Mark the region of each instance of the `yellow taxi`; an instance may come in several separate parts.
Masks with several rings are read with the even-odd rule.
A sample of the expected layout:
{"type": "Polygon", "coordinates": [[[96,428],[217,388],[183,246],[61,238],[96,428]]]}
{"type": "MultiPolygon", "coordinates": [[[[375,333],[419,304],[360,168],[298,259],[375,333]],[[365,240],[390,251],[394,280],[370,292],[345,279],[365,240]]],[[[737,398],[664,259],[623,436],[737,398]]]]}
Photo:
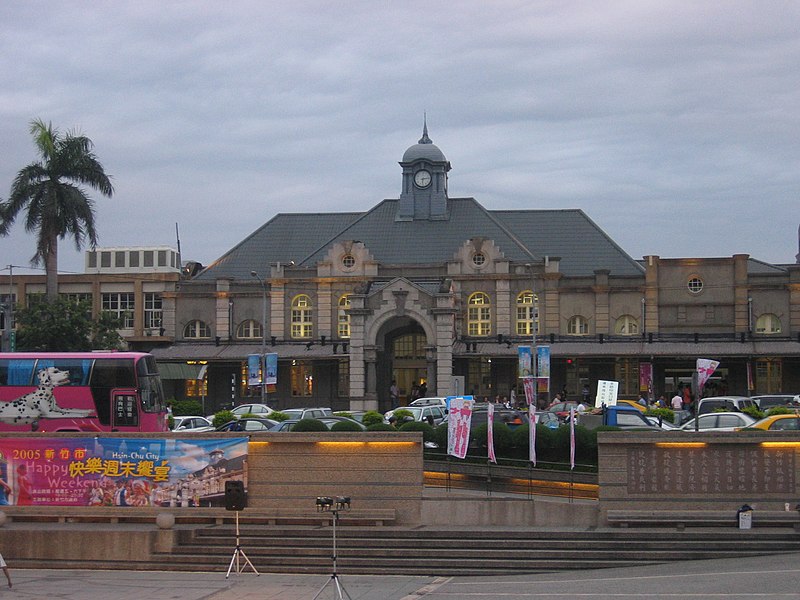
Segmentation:
{"type": "Polygon", "coordinates": [[[617,405],[623,405],[630,406],[635,408],[641,412],[646,412],[647,408],[636,401],[623,399],[617,399],[617,405]]]}
{"type": "Polygon", "coordinates": [[[768,416],[747,427],[750,428],[756,428],[764,430],[775,431],[786,430],[795,431],[800,430],[800,413],[795,412],[790,414],[779,414],[768,416]]]}

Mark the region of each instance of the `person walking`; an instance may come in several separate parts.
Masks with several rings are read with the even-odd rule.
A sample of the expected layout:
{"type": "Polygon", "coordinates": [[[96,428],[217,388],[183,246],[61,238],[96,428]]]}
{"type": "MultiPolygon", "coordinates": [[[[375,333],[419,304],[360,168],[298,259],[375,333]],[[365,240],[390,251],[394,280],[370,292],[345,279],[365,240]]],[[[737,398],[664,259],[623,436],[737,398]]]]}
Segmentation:
{"type": "Polygon", "coordinates": [[[0,554],[0,567],[3,571],[7,579],[9,588],[12,588],[12,582],[9,571],[8,567],[2,556],[2,554],[0,554]]]}
{"type": "Polygon", "coordinates": [[[396,409],[399,405],[399,389],[396,380],[392,380],[389,391],[391,405],[392,409],[396,409]]]}

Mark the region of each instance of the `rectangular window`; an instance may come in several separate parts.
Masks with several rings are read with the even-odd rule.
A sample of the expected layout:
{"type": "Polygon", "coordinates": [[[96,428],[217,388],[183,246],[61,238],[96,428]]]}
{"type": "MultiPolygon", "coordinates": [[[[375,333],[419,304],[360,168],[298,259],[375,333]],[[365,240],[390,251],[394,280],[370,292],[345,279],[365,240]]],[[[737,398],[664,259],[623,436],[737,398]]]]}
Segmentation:
{"type": "Polygon", "coordinates": [[[111,253],[106,251],[105,252],[101,252],[101,267],[108,268],[112,267],[111,266],[111,253]]]}
{"type": "Polygon", "coordinates": [[[350,370],[349,368],[350,364],[348,359],[338,360],[338,398],[349,398],[350,394],[349,382],[350,374],[350,370]]]}
{"type": "Polygon", "coordinates": [[[311,364],[303,361],[292,361],[291,374],[292,397],[305,397],[312,396],[313,392],[313,376],[311,364]]]}
{"type": "Polygon", "coordinates": [[[129,292],[102,293],[101,309],[111,313],[122,320],[124,329],[132,329],[134,325],[134,293],[129,292]]]}
{"type": "Polygon", "coordinates": [[[149,250],[145,250],[143,254],[144,254],[144,267],[153,267],[154,265],[154,252],[149,250]]]}
{"type": "Polygon", "coordinates": [[[637,397],[640,392],[639,385],[639,363],[638,359],[617,359],[615,367],[615,377],[619,384],[618,395],[621,397],[637,397]]]}
{"type": "Polygon", "coordinates": [[[139,267],[139,262],[140,255],[139,251],[129,251],[129,266],[133,268],[139,267]]]}
{"type": "Polygon", "coordinates": [[[144,295],[144,327],[147,329],[157,329],[161,327],[162,321],[162,299],[159,293],[146,293],[144,295]]]}
{"type": "Polygon", "coordinates": [[[97,253],[94,251],[91,251],[87,252],[87,264],[89,268],[96,268],[97,266],[97,253]]]}
{"type": "Polygon", "coordinates": [[[159,250],[161,251],[158,251],[158,266],[163,267],[163,266],[167,266],[167,252],[163,250],[159,250]]]}
{"type": "Polygon", "coordinates": [[[771,394],[780,393],[784,391],[782,387],[782,361],[779,359],[757,359],[755,365],[755,390],[757,394],[771,394]]]}
{"type": "Polygon", "coordinates": [[[120,268],[124,268],[125,266],[125,252],[121,251],[113,253],[115,254],[115,267],[120,268]]]}

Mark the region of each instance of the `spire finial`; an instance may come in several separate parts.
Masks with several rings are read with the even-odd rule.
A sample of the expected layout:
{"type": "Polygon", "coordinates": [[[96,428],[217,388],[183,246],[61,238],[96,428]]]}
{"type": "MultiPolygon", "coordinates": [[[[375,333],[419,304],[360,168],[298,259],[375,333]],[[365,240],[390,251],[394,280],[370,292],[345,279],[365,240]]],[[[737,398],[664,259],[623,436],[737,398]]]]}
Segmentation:
{"type": "Polygon", "coordinates": [[[428,135],[427,126],[427,121],[426,112],[424,112],[424,117],[423,134],[421,138],[418,143],[423,144],[432,144],[432,142],[428,135]]]}

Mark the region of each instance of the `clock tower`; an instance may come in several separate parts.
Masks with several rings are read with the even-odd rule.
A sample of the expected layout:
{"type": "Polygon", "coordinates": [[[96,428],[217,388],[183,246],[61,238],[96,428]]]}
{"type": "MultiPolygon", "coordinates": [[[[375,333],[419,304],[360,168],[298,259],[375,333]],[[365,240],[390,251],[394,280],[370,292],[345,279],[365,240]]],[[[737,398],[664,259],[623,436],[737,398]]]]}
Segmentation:
{"type": "Polygon", "coordinates": [[[451,166],[439,148],[433,144],[428,135],[427,124],[425,120],[422,137],[418,143],[407,149],[400,164],[402,168],[402,189],[395,221],[432,220],[447,220],[447,176],[451,166]]]}

